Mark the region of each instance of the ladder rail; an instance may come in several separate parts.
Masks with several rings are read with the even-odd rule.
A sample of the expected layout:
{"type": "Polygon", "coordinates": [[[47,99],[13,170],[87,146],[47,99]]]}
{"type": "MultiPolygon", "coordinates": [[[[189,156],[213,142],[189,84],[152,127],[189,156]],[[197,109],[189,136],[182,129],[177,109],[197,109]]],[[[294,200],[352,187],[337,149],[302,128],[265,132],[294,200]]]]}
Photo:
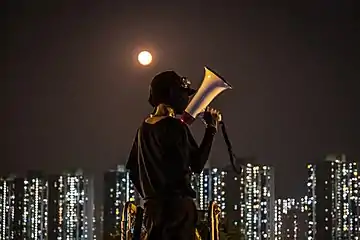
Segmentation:
{"type": "MultiPolygon", "coordinates": [[[[134,202],[126,202],[123,210],[121,222],[121,240],[140,240],[144,239],[146,235],[146,231],[143,226],[144,213],[144,209],[140,206],[136,206],[134,202]]],[[[220,230],[219,232],[221,210],[219,206],[216,201],[211,201],[208,208],[207,213],[206,225],[210,236],[210,240],[220,240],[220,230]]],[[[196,240],[207,240],[202,237],[198,228],[198,226],[195,230],[195,235],[196,240]]],[[[199,210],[198,213],[204,213],[204,211],[199,210]]]]}

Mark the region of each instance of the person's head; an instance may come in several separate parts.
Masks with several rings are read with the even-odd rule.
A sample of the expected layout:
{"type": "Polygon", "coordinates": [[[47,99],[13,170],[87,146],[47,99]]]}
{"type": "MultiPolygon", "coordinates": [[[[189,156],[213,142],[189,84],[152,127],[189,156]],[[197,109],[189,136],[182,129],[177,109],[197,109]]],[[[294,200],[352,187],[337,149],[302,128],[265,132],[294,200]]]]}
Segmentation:
{"type": "Polygon", "coordinates": [[[150,85],[150,91],[149,102],[154,108],[160,104],[164,104],[168,105],[174,109],[176,114],[182,114],[189,102],[190,97],[197,91],[191,88],[190,87],[191,83],[187,78],[179,76],[176,72],[172,71],[166,71],[161,73],[160,73],[154,77],[150,85]]]}

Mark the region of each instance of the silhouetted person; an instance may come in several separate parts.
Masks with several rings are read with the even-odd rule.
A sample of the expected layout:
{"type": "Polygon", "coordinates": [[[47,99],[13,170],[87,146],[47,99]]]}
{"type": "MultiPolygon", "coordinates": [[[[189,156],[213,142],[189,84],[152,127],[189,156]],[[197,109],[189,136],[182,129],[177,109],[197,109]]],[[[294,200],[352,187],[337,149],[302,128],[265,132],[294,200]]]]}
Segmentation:
{"type": "Polygon", "coordinates": [[[147,240],[189,240],[195,239],[195,230],[197,218],[197,210],[193,200],[196,196],[195,191],[191,188],[190,179],[192,173],[201,173],[208,159],[214,136],[217,131],[217,126],[221,115],[218,111],[208,108],[203,115],[203,120],[206,126],[205,135],[199,147],[195,141],[187,125],[175,117],[178,114],[182,114],[189,102],[190,97],[197,91],[190,88],[190,82],[185,78],[180,76],[173,71],[166,71],[155,76],[151,83],[149,102],[154,108],[154,112],[144,121],[138,129],[126,167],[130,170],[130,177],[136,188],[144,200],[145,224],[147,231],[147,240]]]}

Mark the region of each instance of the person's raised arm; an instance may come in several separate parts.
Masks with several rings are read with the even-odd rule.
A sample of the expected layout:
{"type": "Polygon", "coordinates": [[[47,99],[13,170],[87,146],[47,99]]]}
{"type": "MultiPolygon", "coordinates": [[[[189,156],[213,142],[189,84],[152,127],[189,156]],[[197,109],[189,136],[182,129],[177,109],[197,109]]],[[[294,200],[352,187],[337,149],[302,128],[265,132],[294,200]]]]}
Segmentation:
{"type": "Polygon", "coordinates": [[[193,137],[189,130],[189,139],[191,147],[191,160],[190,164],[191,170],[195,173],[201,173],[209,157],[214,137],[217,131],[217,127],[218,123],[221,119],[220,113],[216,110],[209,108],[207,108],[203,116],[203,120],[206,126],[205,133],[201,143],[199,147],[198,147],[196,142],[193,137]]]}

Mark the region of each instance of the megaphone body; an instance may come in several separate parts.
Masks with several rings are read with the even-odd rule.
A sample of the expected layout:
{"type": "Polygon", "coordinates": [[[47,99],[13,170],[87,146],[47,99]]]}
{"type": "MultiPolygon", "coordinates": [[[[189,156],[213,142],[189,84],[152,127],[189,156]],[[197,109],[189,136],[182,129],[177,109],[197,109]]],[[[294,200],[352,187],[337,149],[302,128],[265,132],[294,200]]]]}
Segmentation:
{"type": "MultiPolygon", "coordinates": [[[[201,85],[197,92],[188,105],[181,117],[182,121],[189,125],[193,123],[193,122],[200,113],[202,113],[215,97],[225,90],[232,89],[231,85],[227,82],[221,77],[213,71],[206,67],[205,68],[205,75],[201,85]]],[[[231,143],[228,137],[224,121],[220,121],[221,128],[225,142],[227,146],[231,164],[233,168],[236,173],[241,174],[242,169],[238,170],[235,165],[236,156],[233,152],[231,143]]]]}
{"type": "Polygon", "coordinates": [[[198,115],[203,112],[206,108],[212,101],[215,97],[225,90],[232,89],[231,85],[227,82],[219,75],[205,66],[205,75],[201,85],[194,96],[191,100],[180,119],[189,125],[191,125],[198,115]]]}

